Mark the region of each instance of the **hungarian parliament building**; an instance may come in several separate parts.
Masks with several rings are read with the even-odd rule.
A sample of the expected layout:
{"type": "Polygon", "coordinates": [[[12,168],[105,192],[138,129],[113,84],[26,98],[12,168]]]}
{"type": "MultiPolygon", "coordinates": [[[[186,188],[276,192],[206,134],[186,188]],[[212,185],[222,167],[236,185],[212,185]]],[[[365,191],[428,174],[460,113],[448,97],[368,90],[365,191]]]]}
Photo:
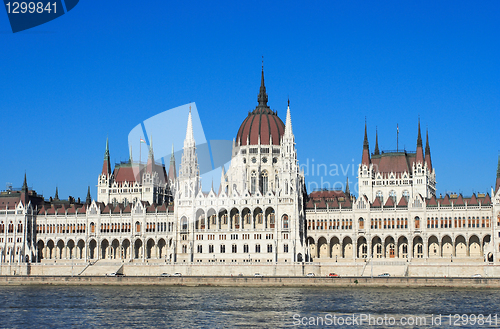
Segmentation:
{"type": "Polygon", "coordinates": [[[191,112],[186,117],[186,135],[178,171],[173,152],[168,166],[156,162],[151,144],[147,163],[130,161],[116,164],[112,171],[108,142],[105,152],[102,170],[98,176],[97,200],[92,200],[89,190],[86,200],[60,199],[57,194],[48,200],[27,187],[26,175],[21,190],[8,189],[0,194],[0,264],[52,264],[72,262],[85,264],[103,260],[139,264],[155,263],[172,264],[248,265],[263,264],[354,264],[374,260],[386,262],[464,262],[470,264],[497,264],[500,251],[500,157],[496,175],[495,189],[487,193],[468,196],[453,194],[436,196],[436,171],[432,164],[428,133],[424,147],[419,121],[415,151],[380,151],[376,139],[374,150],[370,152],[366,123],[358,174],[359,196],[350,193],[348,183],[345,190],[320,190],[307,193],[304,174],[299,166],[289,103],[284,122],[270,109],[262,72],[258,104],[244,119],[233,142],[231,162],[227,171],[223,167],[219,186],[207,192],[202,190],[191,112]]]}

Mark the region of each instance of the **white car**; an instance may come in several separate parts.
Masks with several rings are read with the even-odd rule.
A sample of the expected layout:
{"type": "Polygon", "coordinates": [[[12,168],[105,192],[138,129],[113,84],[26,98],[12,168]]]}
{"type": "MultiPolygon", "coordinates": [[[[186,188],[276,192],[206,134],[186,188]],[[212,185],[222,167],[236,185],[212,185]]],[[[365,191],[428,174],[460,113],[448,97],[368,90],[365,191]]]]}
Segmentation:
{"type": "Polygon", "coordinates": [[[480,274],[475,274],[471,277],[476,278],[480,278],[483,276],[480,274]]]}
{"type": "Polygon", "coordinates": [[[173,276],[179,277],[183,275],[182,274],[177,272],[178,273],[174,273],[173,276]]]}
{"type": "Polygon", "coordinates": [[[316,275],[313,273],[309,273],[305,276],[309,277],[313,277],[316,275]]]}
{"type": "Polygon", "coordinates": [[[262,278],[263,276],[263,275],[259,273],[255,273],[254,276],[254,277],[258,277],[262,278]]]}

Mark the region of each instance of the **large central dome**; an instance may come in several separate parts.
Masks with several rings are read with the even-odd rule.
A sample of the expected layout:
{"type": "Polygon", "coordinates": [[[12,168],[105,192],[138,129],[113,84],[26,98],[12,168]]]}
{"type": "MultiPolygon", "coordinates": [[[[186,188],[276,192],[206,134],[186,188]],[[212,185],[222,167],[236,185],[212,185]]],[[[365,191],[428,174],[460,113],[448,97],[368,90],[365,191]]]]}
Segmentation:
{"type": "Polygon", "coordinates": [[[264,73],[262,69],[260,92],[258,96],[258,106],[251,112],[250,112],[239,128],[236,139],[236,143],[240,146],[251,145],[258,145],[260,140],[260,145],[271,145],[271,138],[272,140],[272,145],[279,145],[285,129],[285,126],[282,121],[277,115],[277,113],[271,110],[267,104],[268,98],[264,82],[264,73]]]}

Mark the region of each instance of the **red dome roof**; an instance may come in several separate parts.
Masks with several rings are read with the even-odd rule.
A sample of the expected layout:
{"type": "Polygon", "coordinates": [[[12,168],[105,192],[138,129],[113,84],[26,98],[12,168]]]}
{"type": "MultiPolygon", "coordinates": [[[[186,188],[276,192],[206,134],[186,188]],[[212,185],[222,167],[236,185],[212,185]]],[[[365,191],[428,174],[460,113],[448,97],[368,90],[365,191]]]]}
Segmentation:
{"type": "Polygon", "coordinates": [[[250,113],[240,126],[236,139],[237,145],[242,146],[247,144],[247,140],[249,145],[257,145],[260,137],[260,145],[270,145],[270,136],[272,136],[272,145],[279,145],[284,132],[285,126],[281,119],[271,110],[265,111],[257,111],[257,109],[250,113]]]}
{"type": "Polygon", "coordinates": [[[247,145],[247,140],[249,145],[258,145],[260,136],[260,145],[270,145],[271,135],[272,137],[272,145],[279,145],[285,129],[285,126],[281,119],[277,116],[277,113],[272,111],[267,104],[268,98],[264,82],[264,74],[262,70],[260,91],[258,97],[258,101],[259,103],[253,112],[249,113],[246,119],[244,120],[239,129],[236,138],[236,143],[240,146],[247,145]]]}

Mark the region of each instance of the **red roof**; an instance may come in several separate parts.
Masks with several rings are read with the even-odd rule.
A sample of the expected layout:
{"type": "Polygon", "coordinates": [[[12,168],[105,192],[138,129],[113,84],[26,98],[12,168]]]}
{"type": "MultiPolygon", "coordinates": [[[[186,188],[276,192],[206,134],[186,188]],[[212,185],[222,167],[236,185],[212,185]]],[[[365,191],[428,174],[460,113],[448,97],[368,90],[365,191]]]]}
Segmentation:
{"type": "Polygon", "coordinates": [[[236,141],[240,146],[247,145],[247,138],[249,141],[249,145],[257,145],[260,137],[260,141],[261,145],[270,145],[270,136],[272,136],[272,145],[279,145],[284,132],[285,125],[277,115],[277,114],[269,109],[256,109],[245,118],[239,129],[236,137],[236,141]]]}
{"type": "Polygon", "coordinates": [[[415,154],[411,153],[403,152],[393,152],[389,153],[383,153],[379,155],[373,155],[371,161],[373,165],[375,173],[381,173],[384,178],[388,177],[388,174],[393,173],[398,177],[401,177],[401,174],[405,172],[410,173],[413,165],[415,161],[415,154]]]}
{"type": "Polygon", "coordinates": [[[402,196],[397,206],[400,207],[407,207],[408,205],[408,203],[405,197],[403,196],[402,196]]]}
{"type": "Polygon", "coordinates": [[[437,206],[437,201],[435,196],[433,195],[431,198],[426,200],[427,206],[437,206]]]}
{"type": "Polygon", "coordinates": [[[393,197],[389,197],[386,202],[384,206],[385,207],[394,207],[394,202],[392,198],[393,197]]]}
{"type": "Polygon", "coordinates": [[[474,192],[473,194],[469,200],[468,203],[468,205],[479,205],[478,201],[474,192]]]}
{"type": "Polygon", "coordinates": [[[371,206],[372,207],[381,207],[381,203],[379,198],[377,196],[371,206]]]}

